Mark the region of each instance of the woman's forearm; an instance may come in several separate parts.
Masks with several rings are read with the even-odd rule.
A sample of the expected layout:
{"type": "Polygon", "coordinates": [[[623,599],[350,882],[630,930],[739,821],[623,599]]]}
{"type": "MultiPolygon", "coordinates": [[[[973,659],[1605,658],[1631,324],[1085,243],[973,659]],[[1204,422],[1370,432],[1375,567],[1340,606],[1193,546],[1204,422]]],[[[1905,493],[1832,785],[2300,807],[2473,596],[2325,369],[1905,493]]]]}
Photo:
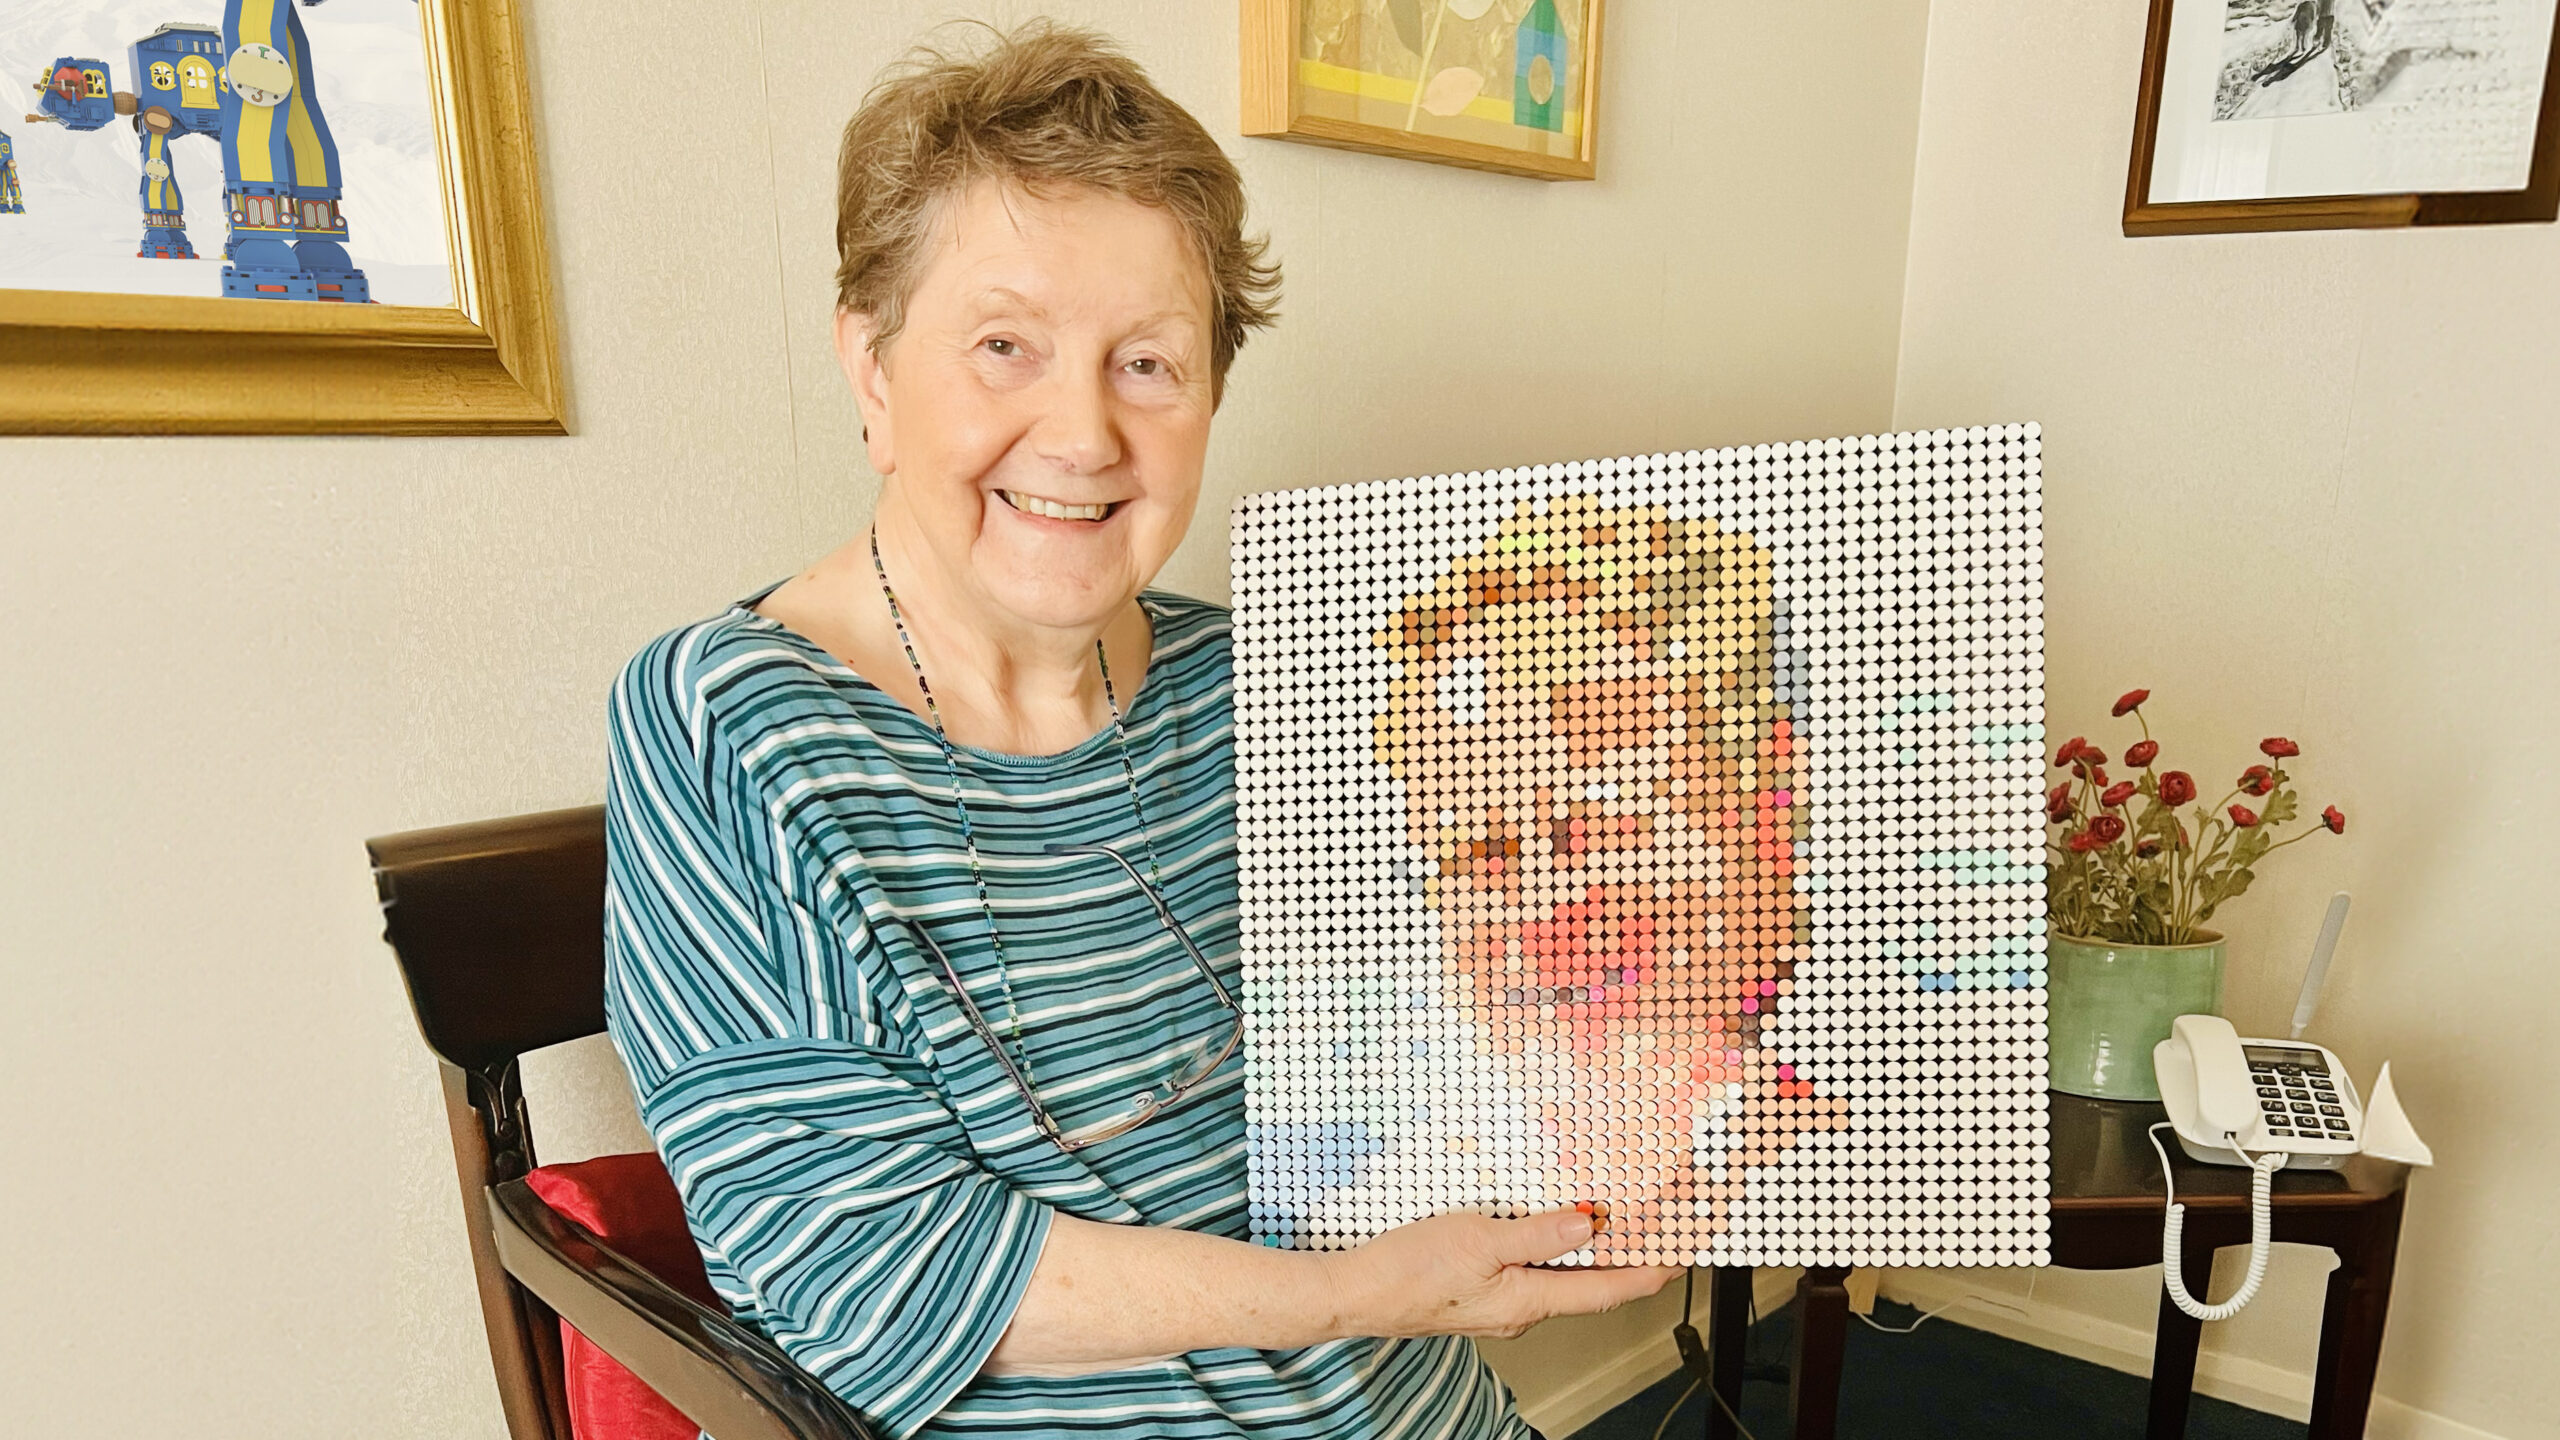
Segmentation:
{"type": "Polygon", "coordinates": [[[1061,1214],[1053,1217],[1034,1274],[987,1366],[991,1373],[1067,1374],[1096,1372],[1207,1348],[1292,1349],[1350,1334],[1334,1255],[1273,1249],[1188,1230],[1098,1223],[1061,1214]]]}
{"type": "Polygon", "coordinates": [[[1123,1367],[1203,1348],[1293,1349],[1347,1336],[1516,1335],[1549,1316],[1597,1312],[1653,1292],[1679,1271],[1667,1268],[1542,1270],[1534,1268],[1588,1243],[1593,1219],[1571,1209],[1513,1220],[1455,1212],[1391,1228],[1349,1252],[1287,1252],[1183,1230],[1106,1224],[1055,1215],[1031,1280],[986,1368],[993,1373],[1076,1374],[1123,1367]]]}

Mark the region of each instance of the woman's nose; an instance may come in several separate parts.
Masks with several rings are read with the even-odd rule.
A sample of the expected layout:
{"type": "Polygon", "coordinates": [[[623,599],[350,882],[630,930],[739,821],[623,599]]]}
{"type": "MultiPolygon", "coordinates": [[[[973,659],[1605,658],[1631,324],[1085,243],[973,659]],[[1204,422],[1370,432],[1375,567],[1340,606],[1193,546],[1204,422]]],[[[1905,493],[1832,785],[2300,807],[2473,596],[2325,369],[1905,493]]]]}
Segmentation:
{"type": "Polygon", "coordinates": [[[1122,452],[1108,380],[1105,376],[1061,375],[1051,383],[1043,415],[1032,437],[1036,451],[1063,472],[1080,475],[1101,472],[1119,462],[1122,452]]]}

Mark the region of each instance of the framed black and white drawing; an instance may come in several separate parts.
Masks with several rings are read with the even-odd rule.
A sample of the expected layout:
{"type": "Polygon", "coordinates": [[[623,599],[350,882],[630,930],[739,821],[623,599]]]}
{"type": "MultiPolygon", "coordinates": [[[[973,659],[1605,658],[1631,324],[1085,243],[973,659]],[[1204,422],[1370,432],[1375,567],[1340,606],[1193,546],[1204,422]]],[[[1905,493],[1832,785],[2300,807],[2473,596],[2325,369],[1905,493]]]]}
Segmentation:
{"type": "Polygon", "coordinates": [[[2560,87],[2554,86],[2556,0],[2152,0],[2123,224],[2126,235],[2538,221],[2560,216],[2560,87]]]}

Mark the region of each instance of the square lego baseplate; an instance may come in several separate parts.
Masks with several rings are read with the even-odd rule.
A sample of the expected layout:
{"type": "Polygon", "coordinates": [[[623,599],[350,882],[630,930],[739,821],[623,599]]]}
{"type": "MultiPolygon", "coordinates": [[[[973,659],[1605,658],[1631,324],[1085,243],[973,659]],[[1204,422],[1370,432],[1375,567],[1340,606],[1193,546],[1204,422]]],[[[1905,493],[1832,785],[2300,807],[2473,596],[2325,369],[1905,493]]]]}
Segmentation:
{"type": "Polygon", "coordinates": [[[2047,1260],[2040,431],[2030,424],[1809,441],[1280,491],[1238,502],[1232,540],[1251,1230],[1263,1244],[1333,1249],[1450,1209],[1517,1215],[1583,1202],[1607,1207],[1607,1228],[1565,1263],[2000,1265],[2047,1260]]]}

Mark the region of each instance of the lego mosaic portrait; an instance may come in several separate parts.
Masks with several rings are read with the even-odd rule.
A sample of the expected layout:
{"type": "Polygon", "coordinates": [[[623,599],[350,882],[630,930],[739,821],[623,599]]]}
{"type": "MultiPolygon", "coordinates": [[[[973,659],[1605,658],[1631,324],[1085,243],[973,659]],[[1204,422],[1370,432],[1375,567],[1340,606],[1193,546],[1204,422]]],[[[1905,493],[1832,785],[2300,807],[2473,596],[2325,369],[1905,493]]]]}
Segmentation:
{"type": "Polygon", "coordinates": [[[1580,1202],[1606,1207],[1607,1227],[1570,1264],[2036,1264],[2046,1259],[2040,432],[2014,425],[1605,460],[1270,493],[1240,501],[1232,520],[1251,1227],[1263,1243],[1325,1249],[1454,1208],[1517,1215],[1580,1202]]]}

